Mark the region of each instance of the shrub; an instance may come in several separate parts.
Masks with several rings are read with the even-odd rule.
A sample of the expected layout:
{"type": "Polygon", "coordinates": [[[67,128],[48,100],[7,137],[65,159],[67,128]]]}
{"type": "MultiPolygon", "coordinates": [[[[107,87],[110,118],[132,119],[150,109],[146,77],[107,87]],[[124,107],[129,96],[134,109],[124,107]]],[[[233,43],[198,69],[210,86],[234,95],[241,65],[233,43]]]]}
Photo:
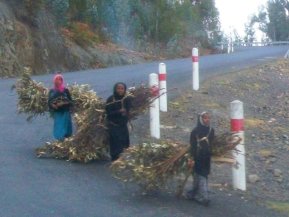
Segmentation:
{"type": "Polygon", "coordinates": [[[63,34],[67,37],[74,41],[81,46],[86,46],[101,42],[97,34],[91,30],[90,26],[87,24],[79,22],[74,22],[67,28],[63,28],[62,31],[63,34]]]}
{"type": "Polygon", "coordinates": [[[42,0],[36,0],[38,1],[32,0],[25,0],[23,1],[26,8],[30,16],[35,17],[38,11],[43,7],[44,3],[44,1],[42,0]]]}
{"type": "Polygon", "coordinates": [[[67,23],[67,14],[69,7],[69,0],[46,0],[46,4],[50,7],[53,14],[56,18],[58,25],[66,25],[67,23]]]}

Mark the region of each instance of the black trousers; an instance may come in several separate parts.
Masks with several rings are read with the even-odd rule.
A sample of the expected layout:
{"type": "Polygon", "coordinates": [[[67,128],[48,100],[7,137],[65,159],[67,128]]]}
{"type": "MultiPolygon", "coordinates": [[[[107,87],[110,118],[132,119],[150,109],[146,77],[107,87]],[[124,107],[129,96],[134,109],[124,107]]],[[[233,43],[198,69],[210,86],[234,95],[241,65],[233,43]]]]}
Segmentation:
{"type": "Polygon", "coordinates": [[[130,144],[128,126],[127,128],[127,124],[123,125],[113,125],[111,124],[108,129],[109,135],[110,152],[111,160],[113,161],[117,160],[124,149],[128,148],[130,144]]]}

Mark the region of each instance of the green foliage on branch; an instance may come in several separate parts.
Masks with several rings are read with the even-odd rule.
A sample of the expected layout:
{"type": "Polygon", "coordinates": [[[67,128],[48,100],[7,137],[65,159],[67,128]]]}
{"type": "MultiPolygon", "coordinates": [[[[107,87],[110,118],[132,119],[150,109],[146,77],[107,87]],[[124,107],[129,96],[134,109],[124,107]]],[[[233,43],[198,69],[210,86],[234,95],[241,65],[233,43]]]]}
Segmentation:
{"type": "Polygon", "coordinates": [[[55,16],[58,24],[61,25],[66,25],[68,20],[67,15],[67,14],[69,7],[69,0],[46,0],[46,4],[50,7],[52,12],[55,16]]]}
{"type": "Polygon", "coordinates": [[[258,13],[258,15],[252,17],[251,22],[252,23],[256,23],[259,25],[259,29],[263,32],[273,41],[279,41],[288,40],[289,38],[289,18],[288,14],[289,10],[289,1],[285,0],[268,0],[267,3],[266,7],[261,8],[258,13]]]}

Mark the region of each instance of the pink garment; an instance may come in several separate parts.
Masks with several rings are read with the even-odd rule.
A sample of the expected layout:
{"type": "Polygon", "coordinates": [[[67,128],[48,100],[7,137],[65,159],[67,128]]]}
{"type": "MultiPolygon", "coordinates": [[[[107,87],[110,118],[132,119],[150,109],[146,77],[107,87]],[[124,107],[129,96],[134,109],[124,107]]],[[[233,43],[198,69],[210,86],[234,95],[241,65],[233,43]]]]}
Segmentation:
{"type": "Polygon", "coordinates": [[[63,76],[60,74],[56,74],[53,79],[54,87],[54,89],[60,92],[64,92],[65,88],[63,76]],[[58,87],[56,85],[56,81],[59,77],[62,81],[61,85],[58,87]]]}

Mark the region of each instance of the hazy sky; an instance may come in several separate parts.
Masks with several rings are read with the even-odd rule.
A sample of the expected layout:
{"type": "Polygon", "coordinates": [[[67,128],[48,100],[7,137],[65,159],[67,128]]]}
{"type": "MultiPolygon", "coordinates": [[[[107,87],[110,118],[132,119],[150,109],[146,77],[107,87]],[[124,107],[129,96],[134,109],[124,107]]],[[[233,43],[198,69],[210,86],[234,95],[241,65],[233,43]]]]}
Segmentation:
{"type": "Polygon", "coordinates": [[[224,30],[227,34],[230,30],[230,27],[237,30],[239,34],[243,36],[244,32],[244,25],[248,22],[250,15],[255,14],[258,12],[258,8],[262,5],[266,5],[267,1],[268,0],[215,0],[216,6],[218,8],[220,15],[220,19],[223,31],[224,30]]]}

